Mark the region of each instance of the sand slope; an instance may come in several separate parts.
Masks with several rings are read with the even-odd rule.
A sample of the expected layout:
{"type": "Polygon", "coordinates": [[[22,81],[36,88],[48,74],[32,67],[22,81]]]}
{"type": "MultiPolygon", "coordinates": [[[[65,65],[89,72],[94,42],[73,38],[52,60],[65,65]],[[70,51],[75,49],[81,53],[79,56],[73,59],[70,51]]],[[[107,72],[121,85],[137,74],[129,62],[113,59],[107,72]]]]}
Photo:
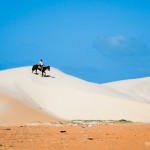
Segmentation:
{"type": "Polygon", "coordinates": [[[58,119],[48,114],[41,110],[37,107],[37,108],[24,102],[20,101],[15,98],[8,96],[9,95],[0,94],[0,125],[17,125],[29,123],[47,122],[54,122],[58,121],[58,119]]]}
{"type": "Polygon", "coordinates": [[[74,77],[67,75],[60,71],[52,67],[50,72],[46,71],[49,76],[43,78],[37,75],[31,73],[31,67],[21,67],[23,68],[18,68],[6,70],[0,72],[0,92],[9,94],[34,107],[41,108],[44,112],[48,112],[52,116],[58,117],[58,118],[70,120],[81,119],[87,120],[91,119],[93,120],[97,119],[102,120],[106,120],[110,119],[112,120],[121,119],[125,119],[135,121],[150,122],[150,93],[149,95],[150,87],[150,78],[144,78],[140,79],[123,81],[105,84],[96,84],[84,81],[74,77]]]}

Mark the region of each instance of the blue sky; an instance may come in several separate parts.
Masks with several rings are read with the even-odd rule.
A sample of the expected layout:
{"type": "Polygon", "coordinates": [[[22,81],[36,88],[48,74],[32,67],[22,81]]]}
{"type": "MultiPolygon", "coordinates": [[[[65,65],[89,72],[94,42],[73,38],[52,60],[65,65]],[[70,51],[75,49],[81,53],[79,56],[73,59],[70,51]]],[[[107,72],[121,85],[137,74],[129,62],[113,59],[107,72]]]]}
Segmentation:
{"type": "Polygon", "coordinates": [[[0,70],[4,69],[16,67],[32,65],[38,63],[39,59],[42,58],[45,64],[59,69],[67,73],[91,82],[101,83],[134,78],[145,77],[150,75],[150,0],[52,0],[0,0],[0,70]]]}

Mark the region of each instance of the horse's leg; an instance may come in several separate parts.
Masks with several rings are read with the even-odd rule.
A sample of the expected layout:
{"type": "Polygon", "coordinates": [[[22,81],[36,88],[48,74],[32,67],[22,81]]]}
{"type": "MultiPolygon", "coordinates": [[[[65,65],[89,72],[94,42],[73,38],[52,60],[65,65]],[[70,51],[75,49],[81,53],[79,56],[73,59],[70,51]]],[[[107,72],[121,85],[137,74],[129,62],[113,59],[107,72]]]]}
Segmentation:
{"type": "Polygon", "coordinates": [[[32,68],[32,74],[34,70],[34,65],[32,68]]]}
{"type": "Polygon", "coordinates": [[[32,73],[36,70],[32,69],[32,73]]]}

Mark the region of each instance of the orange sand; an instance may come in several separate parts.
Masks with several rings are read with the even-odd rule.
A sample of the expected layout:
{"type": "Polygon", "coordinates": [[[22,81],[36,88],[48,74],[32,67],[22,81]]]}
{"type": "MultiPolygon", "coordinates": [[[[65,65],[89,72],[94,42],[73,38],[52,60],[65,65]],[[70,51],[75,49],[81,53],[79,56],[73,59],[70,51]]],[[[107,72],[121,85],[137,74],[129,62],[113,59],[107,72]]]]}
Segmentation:
{"type": "Polygon", "coordinates": [[[0,149],[3,150],[7,149],[14,150],[12,149],[19,150],[57,150],[146,150],[150,149],[150,124],[136,124],[132,123],[130,124],[106,124],[89,126],[85,125],[72,126],[66,125],[56,126],[21,126],[15,127],[11,126],[7,127],[0,127],[0,149]]]}

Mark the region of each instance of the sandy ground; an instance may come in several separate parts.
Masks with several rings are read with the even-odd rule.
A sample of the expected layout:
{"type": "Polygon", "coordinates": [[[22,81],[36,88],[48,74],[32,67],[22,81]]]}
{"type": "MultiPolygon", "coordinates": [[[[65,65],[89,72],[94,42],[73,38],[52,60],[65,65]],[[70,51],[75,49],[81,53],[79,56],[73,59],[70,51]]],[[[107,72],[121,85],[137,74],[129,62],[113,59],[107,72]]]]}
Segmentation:
{"type": "Polygon", "coordinates": [[[55,126],[57,125],[45,126],[16,126],[14,127],[10,126],[0,127],[0,149],[3,150],[9,149],[10,150],[43,150],[41,149],[48,150],[98,150],[102,149],[103,150],[107,149],[112,150],[146,150],[150,149],[150,124],[142,124],[128,123],[126,124],[102,124],[89,126],[87,125],[81,125],[75,126],[67,125],[63,125],[55,126]]]}
{"type": "Polygon", "coordinates": [[[62,149],[71,150],[103,150],[107,149],[114,150],[137,150],[150,149],[150,95],[149,91],[150,87],[150,78],[146,78],[133,80],[123,81],[106,84],[101,85],[87,82],[65,74],[52,67],[49,76],[43,77],[31,73],[31,67],[22,67],[24,68],[19,68],[2,71],[0,73],[0,150],[64,150],[62,149]],[[136,122],[144,122],[142,123],[127,123],[121,124],[109,122],[103,122],[98,125],[94,124],[83,124],[83,122],[77,125],[71,122],[66,124],[65,120],[118,120],[122,119],[129,120],[136,122]]]}

